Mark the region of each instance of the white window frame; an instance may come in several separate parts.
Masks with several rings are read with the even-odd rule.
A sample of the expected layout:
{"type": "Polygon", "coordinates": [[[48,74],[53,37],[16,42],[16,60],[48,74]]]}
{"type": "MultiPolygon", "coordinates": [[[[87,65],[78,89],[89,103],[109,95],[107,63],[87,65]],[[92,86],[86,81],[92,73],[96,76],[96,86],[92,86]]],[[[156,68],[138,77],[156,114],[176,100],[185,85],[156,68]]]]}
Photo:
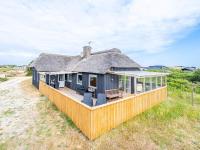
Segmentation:
{"type": "Polygon", "coordinates": [[[43,74],[39,74],[40,77],[39,78],[40,80],[46,82],[46,75],[43,74]]]}
{"type": "Polygon", "coordinates": [[[72,82],[72,78],[71,81],[69,77],[71,75],[72,77],[72,74],[67,74],[67,80],[68,82],[72,82]]]}
{"type": "Polygon", "coordinates": [[[65,75],[63,74],[59,74],[58,77],[58,81],[65,81],[65,75]],[[60,77],[61,75],[63,80],[60,80],[60,77]]]}
{"type": "Polygon", "coordinates": [[[97,87],[97,75],[89,74],[89,85],[88,83],[89,87],[94,88],[96,89],[97,87]],[[96,87],[90,85],[90,81],[91,77],[95,77],[96,79],[96,87]]]}
{"type": "MultiPolygon", "coordinates": [[[[78,76],[82,76],[83,77],[82,73],[78,73],[77,76],[77,84],[82,85],[82,81],[80,82],[79,83],[78,76]]],[[[82,79],[83,81],[83,78],[82,79]]]]}

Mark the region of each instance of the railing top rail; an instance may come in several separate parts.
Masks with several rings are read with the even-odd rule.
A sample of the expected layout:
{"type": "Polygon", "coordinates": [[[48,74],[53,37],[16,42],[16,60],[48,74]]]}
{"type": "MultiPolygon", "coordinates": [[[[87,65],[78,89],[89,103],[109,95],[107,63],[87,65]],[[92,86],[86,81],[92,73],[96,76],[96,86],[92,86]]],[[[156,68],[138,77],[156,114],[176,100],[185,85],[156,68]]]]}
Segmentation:
{"type": "Polygon", "coordinates": [[[67,94],[60,91],[59,90],[52,87],[48,85],[44,82],[43,83],[49,87],[50,88],[51,88],[56,91],[65,96],[78,103],[90,110],[93,110],[101,108],[109,105],[113,105],[113,104],[128,100],[131,98],[134,98],[139,96],[144,95],[155,92],[156,91],[166,88],[167,86],[162,87],[149,91],[143,93],[135,94],[129,96],[124,98],[122,98],[118,100],[114,101],[104,104],[98,106],[94,106],[92,107],[88,106],[80,101],[81,100],[78,100],[68,95],[67,94]]]}

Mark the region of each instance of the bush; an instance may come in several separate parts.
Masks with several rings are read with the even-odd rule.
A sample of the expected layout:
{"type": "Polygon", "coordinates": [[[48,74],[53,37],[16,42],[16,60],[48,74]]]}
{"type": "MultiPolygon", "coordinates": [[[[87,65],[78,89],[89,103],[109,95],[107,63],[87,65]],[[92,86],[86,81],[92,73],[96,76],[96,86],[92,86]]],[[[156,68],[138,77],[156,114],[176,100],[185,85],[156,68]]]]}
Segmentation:
{"type": "Polygon", "coordinates": [[[0,76],[0,82],[3,82],[8,80],[8,78],[1,78],[0,76]]]}
{"type": "Polygon", "coordinates": [[[31,68],[27,68],[26,72],[26,76],[32,76],[32,69],[31,68]]]}
{"type": "Polygon", "coordinates": [[[196,70],[190,78],[190,81],[195,82],[200,82],[200,69],[199,69],[197,70],[196,70]]]}
{"type": "MultiPolygon", "coordinates": [[[[194,72],[184,72],[180,70],[171,69],[170,72],[171,72],[169,76],[168,77],[168,88],[171,90],[179,90],[187,92],[191,92],[192,88],[192,82],[199,82],[200,80],[200,70],[197,70],[197,71],[193,73],[194,72]]],[[[200,93],[200,86],[197,86],[195,89],[196,93],[200,93]]]]}

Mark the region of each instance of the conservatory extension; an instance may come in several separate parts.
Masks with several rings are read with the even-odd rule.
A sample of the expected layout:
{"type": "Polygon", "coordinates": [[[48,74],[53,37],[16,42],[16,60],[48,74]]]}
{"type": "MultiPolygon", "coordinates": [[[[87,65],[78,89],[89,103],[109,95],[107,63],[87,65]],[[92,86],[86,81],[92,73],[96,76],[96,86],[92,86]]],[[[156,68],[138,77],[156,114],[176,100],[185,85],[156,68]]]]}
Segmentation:
{"type": "Polygon", "coordinates": [[[165,87],[167,84],[167,77],[168,73],[153,72],[139,71],[116,71],[114,72],[109,72],[112,74],[118,75],[119,77],[119,89],[123,91],[125,93],[134,94],[138,94],[146,92],[157,89],[163,87],[165,87]]]}

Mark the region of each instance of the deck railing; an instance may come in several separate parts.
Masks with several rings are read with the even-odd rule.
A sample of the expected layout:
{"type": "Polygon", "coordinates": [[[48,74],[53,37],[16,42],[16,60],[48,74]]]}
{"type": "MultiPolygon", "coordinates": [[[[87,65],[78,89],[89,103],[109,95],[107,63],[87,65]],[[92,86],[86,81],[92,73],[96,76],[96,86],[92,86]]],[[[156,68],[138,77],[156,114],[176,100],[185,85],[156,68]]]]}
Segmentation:
{"type": "Polygon", "coordinates": [[[58,109],[66,114],[70,118],[71,118],[74,123],[89,139],[94,139],[122,123],[132,118],[138,114],[152,107],[157,104],[166,99],[167,95],[167,87],[163,87],[152,91],[135,95],[105,104],[100,106],[90,107],[71,97],[61,92],[60,91],[49,86],[45,82],[40,81],[39,89],[42,94],[48,97],[50,101],[54,103],[58,109]]]}

